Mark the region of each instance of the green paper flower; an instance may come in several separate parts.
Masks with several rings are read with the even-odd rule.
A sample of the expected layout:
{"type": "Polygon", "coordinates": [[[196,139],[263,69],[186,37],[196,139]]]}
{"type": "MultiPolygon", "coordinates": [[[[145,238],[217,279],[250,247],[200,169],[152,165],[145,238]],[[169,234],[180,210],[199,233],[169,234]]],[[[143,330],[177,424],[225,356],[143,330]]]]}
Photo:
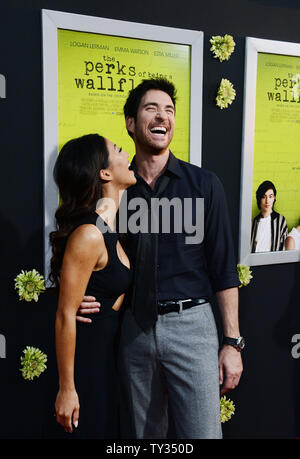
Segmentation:
{"type": "Polygon", "coordinates": [[[34,300],[36,303],[38,300],[39,294],[45,290],[44,277],[37,272],[34,268],[32,271],[24,271],[22,270],[20,274],[15,278],[15,289],[18,290],[19,298],[21,300],[30,301],[34,300]]]}
{"type": "Polygon", "coordinates": [[[252,273],[249,266],[245,265],[238,264],[237,266],[238,276],[239,274],[239,279],[242,285],[239,287],[246,286],[251,282],[249,281],[253,278],[252,273]]]}
{"type": "Polygon", "coordinates": [[[227,79],[222,78],[218,91],[216,99],[216,103],[221,109],[226,108],[231,104],[235,98],[236,94],[236,92],[231,82],[227,79]]]}
{"type": "Polygon", "coordinates": [[[224,423],[231,419],[232,416],[235,412],[235,406],[231,399],[226,399],[226,396],[224,396],[220,398],[220,407],[221,423],[224,423]]]}
{"type": "Polygon", "coordinates": [[[34,347],[28,346],[23,350],[24,356],[21,356],[21,363],[22,367],[20,370],[24,379],[31,380],[35,377],[39,377],[41,373],[43,373],[47,367],[46,367],[45,363],[47,362],[47,355],[43,353],[40,349],[34,347]]]}
{"type": "Polygon", "coordinates": [[[209,50],[213,52],[215,58],[219,58],[220,62],[224,61],[225,60],[229,60],[229,59],[231,55],[234,51],[235,45],[235,43],[232,36],[227,34],[224,36],[213,36],[210,40],[210,44],[211,42],[212,46],[209,50]]]}

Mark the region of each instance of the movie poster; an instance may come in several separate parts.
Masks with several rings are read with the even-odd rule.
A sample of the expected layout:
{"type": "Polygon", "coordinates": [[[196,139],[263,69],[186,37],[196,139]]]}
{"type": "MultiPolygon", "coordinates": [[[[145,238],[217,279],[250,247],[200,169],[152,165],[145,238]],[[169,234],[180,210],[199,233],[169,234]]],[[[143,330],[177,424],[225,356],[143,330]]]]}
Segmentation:
{"type": "Polygon", "coordinates": [[[178,96],[175,119],[176,127],[174,136],[170,149],[179,158],[189,162],[190,108],[190,46],[145,40],[59,29],[58,34],[58,108],[59,130],[59,150],[66,141],[72,138],[91,133],[98,133],[111,140],[130,154],[130,160],[134,154],[134,143],[127,133],[123,112],[123,107],[129,91],[140,83],[144,79],[161,76],[165,77],[175,84],[178,96]]]}
{"type": "Polygon", "coordinates": [[[256,190],[263,181],[270,180],[276,186],[277,194],[274,209],[285,217],[289,231],[299,224],[300,214],[300,57],[263,53],[259,52],[257,56],[257,76],[256,99],[254,158],[253,173],[252,218],[256,216],[259,212],[256,201],[256,190]]]}

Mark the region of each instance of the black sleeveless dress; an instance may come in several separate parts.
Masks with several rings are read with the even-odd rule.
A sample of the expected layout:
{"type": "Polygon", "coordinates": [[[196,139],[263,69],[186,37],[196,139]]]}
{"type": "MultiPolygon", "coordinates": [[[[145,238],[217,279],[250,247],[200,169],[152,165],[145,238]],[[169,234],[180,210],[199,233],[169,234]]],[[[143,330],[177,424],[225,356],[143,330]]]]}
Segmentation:
{"type": "MultiPolygon", "coordinates": [[[[79,398],[80,407],[78,427],[73,429],[72,438],[106,438],[119,438],[119,422],[118,418],[119,398],[118,382],[116,370],[116,355],[122,308],[117,311],[111,308],[119,296],[127,291],[132,281],[132,271],[121,262],[118,256],[116,246],[119,234],[110,232],[102,232],[109,256],[108,263],[103,270],[92,272],[85,294],[93,296],[102,304],[99,313],[84,316],[92,318],[92,323],[83,323],[77,322],[77,330],[75,360],[75,385],[79,398]]],[[[81,220],[76,227],[85,224],[97,224],[97,219],[108,230],[108,226],[95,211],[81,220]]]]}

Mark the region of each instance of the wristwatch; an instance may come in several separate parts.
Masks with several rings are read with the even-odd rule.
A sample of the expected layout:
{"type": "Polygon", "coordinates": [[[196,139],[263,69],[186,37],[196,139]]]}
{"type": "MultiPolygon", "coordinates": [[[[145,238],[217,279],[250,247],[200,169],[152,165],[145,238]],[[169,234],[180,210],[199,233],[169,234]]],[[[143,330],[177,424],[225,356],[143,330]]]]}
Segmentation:
{"type": "Polygon", "coordinates": [[[223,345],[225,344],[233,346],[237,351],[241,352],[242,348],[243,350],[245,346],[245,339],[241,336],[240,336],[236,338],[227,337],[223,337],[223,345]]]}

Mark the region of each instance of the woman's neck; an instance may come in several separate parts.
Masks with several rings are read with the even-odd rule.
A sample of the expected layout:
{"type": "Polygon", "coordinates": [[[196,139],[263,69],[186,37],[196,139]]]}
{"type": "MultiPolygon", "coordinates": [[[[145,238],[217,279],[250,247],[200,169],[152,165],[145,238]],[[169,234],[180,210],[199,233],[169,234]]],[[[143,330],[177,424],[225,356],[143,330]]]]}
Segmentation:
{"type": "Polygon", "coordinates": [[[121,199],[125,190],[123,189],[117,189],[109,184],[105,184],[102,188],[102,198],[98,201],[96,211],[111,229],[115,229],[115,218],[119,208],[121,199]]]}

